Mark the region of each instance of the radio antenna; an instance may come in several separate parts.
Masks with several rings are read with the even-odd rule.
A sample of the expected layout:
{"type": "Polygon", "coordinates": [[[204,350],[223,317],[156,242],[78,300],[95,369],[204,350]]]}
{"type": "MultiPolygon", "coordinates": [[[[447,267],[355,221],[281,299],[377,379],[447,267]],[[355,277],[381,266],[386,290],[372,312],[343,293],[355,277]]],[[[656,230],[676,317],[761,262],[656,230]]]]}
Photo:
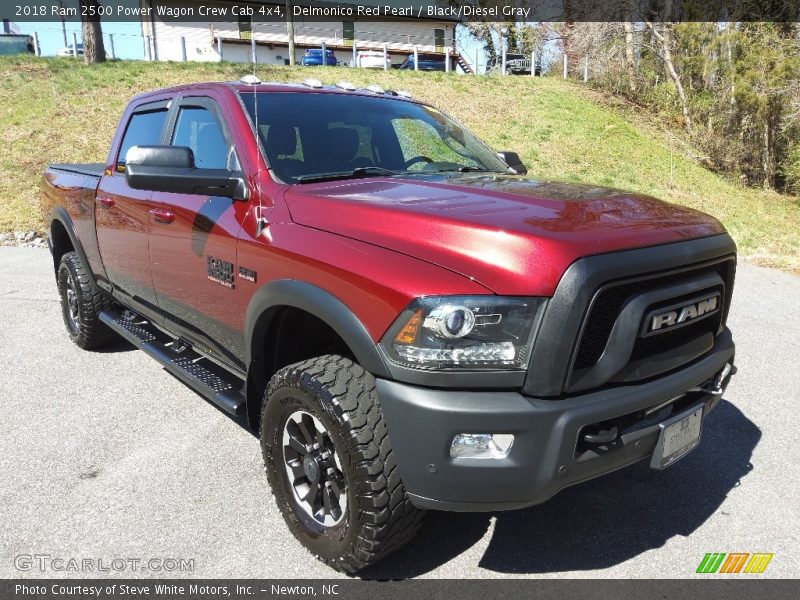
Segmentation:
{"type": "MultiPolygon", "coordinates": [[[[259,114],[259,101],[255,85],[253,88],[253,95],[255,122],[255,132],[256,154],[258,167],[257,172],[256,187],[256,191],[258,199],[258,204],[256,218],[256,238],[260,237],[266,226],[266,220],[263,215],[263,209],[260,185],[262,175],[261,172],[261,158],[259,150],[260,131],[259,114]]],[[[254,60],[254,72],[256,68],[254,60]]]]}
{"type": "MultiPolygon", "coordinates": [[[[261,170],[260,135],[259,106],[258,100],[257,87],[261,82],[256,73],[257,67],[257,55],[255,38],[251,38],[252,49],[251,54],[253,69],[252,74],[241,78],[242,83],[252,86],[252,90],[254,111],[254,131],[256,147],[256,163],[257,167],[256,180],[256,192],[258,199],[258,205],[255,207],[256,233],[255,237],[258,238],[265,230],[268,224],[267,220],[263,215],[263,208],[260,185],[261,179],[261,170]]],[[[250,32],[252,37],[254,32],[250,32]]]]}

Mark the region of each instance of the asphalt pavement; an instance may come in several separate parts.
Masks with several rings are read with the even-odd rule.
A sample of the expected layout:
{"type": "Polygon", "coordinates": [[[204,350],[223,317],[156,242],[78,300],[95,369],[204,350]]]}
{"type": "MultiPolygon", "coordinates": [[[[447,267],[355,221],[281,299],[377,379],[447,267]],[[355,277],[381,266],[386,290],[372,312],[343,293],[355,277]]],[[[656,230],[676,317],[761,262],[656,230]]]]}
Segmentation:
{"type": "MultiPolygon", "coordinates": [[[[155,361],[123,342],[100,352],[84,352],[70,342],[63,327],[49,254],[41,248],[0,248],[0,557],[0,577],[159,576],[264,578],[340,576],[315,560],[289,533],[268,490],[257,437],[165,372],[155,361]]],[[[800,577],[800,442],[800,277],[741,263],[729,323],[737,343],[738,372],[724,400],[705,422],[701,447],[664,473],[652,471],[643,463],[566,490],[541,506],[513,512],[490,514],[429,513],[424,530],[414,542],[361,575],[379,578],[603,577],[608,578],[691,577],[706,552],[769,552],[775,555],[762,577],[800,577]]]]}

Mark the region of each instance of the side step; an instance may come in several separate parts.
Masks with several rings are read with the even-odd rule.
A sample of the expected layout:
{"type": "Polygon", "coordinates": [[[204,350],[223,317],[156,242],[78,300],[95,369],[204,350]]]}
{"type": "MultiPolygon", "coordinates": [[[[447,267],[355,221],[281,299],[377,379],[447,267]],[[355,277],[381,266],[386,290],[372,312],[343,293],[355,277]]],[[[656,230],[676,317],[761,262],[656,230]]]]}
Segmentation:
{"type": "Polygon", "coordinates": [[[112,310],[101,312],[100,318],[105,324],[131,343],[159,362],[168,371],[190,387],[230,415],[238,416],[245,413],[245,399],[242,380],[175,339],[164,333],[141,316],[131,311],[125,311],[121,314],[112,310]]]}

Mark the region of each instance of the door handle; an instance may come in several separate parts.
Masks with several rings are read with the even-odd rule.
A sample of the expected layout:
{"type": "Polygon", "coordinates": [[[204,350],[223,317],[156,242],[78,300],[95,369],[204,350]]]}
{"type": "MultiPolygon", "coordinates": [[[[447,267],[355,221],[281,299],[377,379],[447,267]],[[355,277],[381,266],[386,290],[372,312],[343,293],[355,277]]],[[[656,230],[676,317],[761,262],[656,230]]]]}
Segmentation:
{"type": "Polygon", "coordinates": [[[156,209],[150,209],[149,212],[153,217],[155,221],[167,224],[172,223],[175,219],[175,215],[172,211],[164,209],[154,208],[156,209]]]}
{"type": "Polygon", "coordinates": [[[115,203],[114,199],[106,196],[98,196],[96,199],[97,203],[105,207],[114,207],[115,203]]]}

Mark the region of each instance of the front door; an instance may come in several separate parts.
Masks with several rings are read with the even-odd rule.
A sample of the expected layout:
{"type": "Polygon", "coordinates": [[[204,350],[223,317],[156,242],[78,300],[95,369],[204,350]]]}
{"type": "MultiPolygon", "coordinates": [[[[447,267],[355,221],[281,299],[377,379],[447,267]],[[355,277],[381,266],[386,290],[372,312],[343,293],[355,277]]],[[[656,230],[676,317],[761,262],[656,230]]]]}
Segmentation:
{"type": "Polygon", "coordinates": [[[114,164],[110,165],[97,190],[95,211],[98,245],[108,279],[118,291],[129,297],[137,306],[145,309],[155,309],[157,304],[151,271],[148,240],[151,192],[133,189],[128,186],[125,179],[125,156],[129,148],[136,145],[157,145],[161,143],[162,135],[167,123],[168,105],[166,101],[137,106],[129,116],[114,164]]]}
{"type": "MultiPolygon", "coordinates": [[[[236,292],[236,245],[240,224],[236,209],[237,201],[219,196],[154,192],[151,201],[150,234],[150,256],[154,284],[159,306],[174,330],[191,342],[200,345],[223,361],[240,366],[243,353],[243,345],[236,292]]],[[[180,100],[168,126],[167,140],[171,145],[191,147],[197,168],[240,170],[237,154],[215,101],[207,97],[185,97],[180,100]]]]}

